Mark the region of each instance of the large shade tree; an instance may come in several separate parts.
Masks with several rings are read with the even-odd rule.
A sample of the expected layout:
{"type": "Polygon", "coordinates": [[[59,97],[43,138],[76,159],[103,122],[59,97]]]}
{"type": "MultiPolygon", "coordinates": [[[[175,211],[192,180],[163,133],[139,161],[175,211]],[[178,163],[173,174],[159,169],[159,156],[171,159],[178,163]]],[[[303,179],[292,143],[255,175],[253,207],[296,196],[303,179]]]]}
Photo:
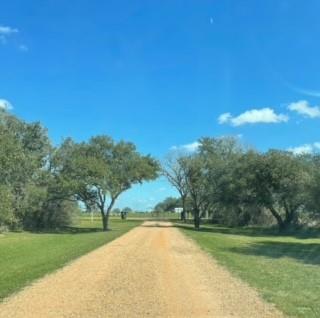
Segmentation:
{"type": "Polygon", "coordinates": [[[0,109],[0,183],[2,200],[0,200],[0,213],[8,215],[6,218],[2,217],[2,220],[6,219],[9,226],[18,225],[23,225],[26,213],[33,207],[27,206],[27,198],[31,195],[29,190],[31,187],[40,187],[41,178],[45,172],[48,158],[51,148],[46,130],[38,123],[27,123],[4,110],[0,109]]]}
{"type": "Polygon", "coordinates": [[[94,206],[99,209],[102,218],[103,230],[108,230],[108,222],[110,213],[119,195],[132,187],[132,185],[155,179],[158,175],[159,166],[157,162],[149,156],[145,156],[138,153],[134,144],[127,142],[121,141],[117,143],[108,136],[97,136],[90,139],[89,142],[75,143],[71,140],[66,140],[57,156],[57,161],[62,178],[62,183],[74,193],[76,199],[82,201],[87,206],[94,206]]]}
{"type": "Polygon", "coordinates": [[[203,174],[203,178],[205,178],[207,196],[204,198],[206,201],[206,215],[211,214],[213,218],[221,209],[221,200],[225,193],[224,192],[222,184],[231,181],[229,177],[231,169],[241,156],[243,151],[237,139],[232,137],[212,138],[205,137],[199,140],[199,148],[198,155],[201,159],[203,174]]]}
{"type": "Polygon", "coordinates": [[[283,230],[298,221],[299,212],[303,211],[308,200],[308,190],[311,180],[310,170],[306,168],[304,160],[289,152],[275,150],[271,150],[264,154],[261,154],[255,157],[255,160],[252,160],[249,167],[252,173],[248,173],[247,186],[257,203],[270,211],[270,212],[278,224],[279,230],[283,230]]]}
{"type": "Polygon", "coordinates": [[[163,170],[168,179],[176,188],[179,192],[185,203],[190,202],[192,206],[192,210],[195,228],[199,228],[201,218],[208,215],[216,210],[220,210],[221,196],[222,187],[221,184],[225,179],[231,163],[236,161],[242,155],[242,150],[236,138],[203,138],[199,140],[199,146],[196,152],[179,155],[174,161],[170,161],[164,166],[163,170]]]}

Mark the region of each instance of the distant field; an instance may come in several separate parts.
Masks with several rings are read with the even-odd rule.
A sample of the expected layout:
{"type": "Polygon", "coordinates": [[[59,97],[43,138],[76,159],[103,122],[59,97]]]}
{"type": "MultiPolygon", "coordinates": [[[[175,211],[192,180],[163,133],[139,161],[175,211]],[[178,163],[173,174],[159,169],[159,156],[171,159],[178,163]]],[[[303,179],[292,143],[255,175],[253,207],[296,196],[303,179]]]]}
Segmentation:
{"type": "Polygon", "coordinates": [[[77,226],[69,228],[57,233],[32,233],[28,232],[0,234],[0,300],[38,278],[61,267],[70,261],[116,238],[141,223],[140,221],[132,220],[128,220],[124,221],[112,219],[110,223],[112,231],[106,232],[101,232],[101,222],[100,218],[94,218],[93,222],[87,218],[81,218],[80,222],[77,226]]]}
{"type": "Polygon", "coordinates": [[[192,226],[180,225],[183,232],[194,240],[206,251],[213,256],[216,260],[252,286],[258,289],[266,300],[273,303],[287,315],[304,318],[315,318],[320,317],[320,233],[303,233],[292,236],[281,236],[273,235],[267,231],[255,229],[234,229],[210,226],[204,226],[201,231],[194,231],[192,226]]]}
{"type": "MultiPolygon", "coordinates": [[[[158,212],[160,213],[154,212],[133,212],[128,214],[127,218],[130,219],[143,219],[147,220],[152,219],[150,220],[158,219],[162,219],[179,220],[180,218],[180,213],[164,212],[158,212]]],[[[88,213],[84,213],[81,217],[87,220],[91,220],[91,214],[88,213]]],[[[100,219],[100,214],[98,213],[94,213],[93,216],[94,219],[100,219]]],[[[120,219],[120,215],[113,215],[112,214],[111,219],[120,219]]]]}

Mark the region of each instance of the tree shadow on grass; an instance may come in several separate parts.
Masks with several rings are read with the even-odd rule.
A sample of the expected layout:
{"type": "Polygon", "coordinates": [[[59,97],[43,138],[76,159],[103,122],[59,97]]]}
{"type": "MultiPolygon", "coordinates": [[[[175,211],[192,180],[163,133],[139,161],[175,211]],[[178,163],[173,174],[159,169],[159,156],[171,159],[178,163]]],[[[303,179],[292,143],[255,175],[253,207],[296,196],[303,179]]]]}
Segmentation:
{"type": "Polygon", "coordinates": [[[180,228],[191,231],[198,232],[213,233],[220,234],[235,235],[252,236],[256,237],[257,236],[273,236],[279,234],[279,233],[276,229],[272,228],[262,228],[254,227],[250,228],[234,227],[227,227],[218,225],[212,226],[205,226],[207,225],[200,226],[200,229],[195,229],[192,225],[182,224],[177,223],[174,225],[178,228],[180,228]]]}
{"type": "Polygon", "coordinates": [[[97,227],[92,228],[86,227],[88,228],[82,227],[62,227],[64,228],[54,229],[35,230],[29,231],[35,234],[82,234],[98,232],[103,232],[102,228],[95,228],[97,227]]]}
{"type": "Polygon", "coordinates": [[[320,243],[306,243],[288,242],[266,241],[261,241],[263,242],[254,243],[249,246],[245,247],[237,247],[229,249],[231,252],[236,253],[253,256],[261,256],[270,258],[274,259],[278,259],[286,257],[293,259],[305,264],[314,265],[320,265],[320,243]]]}
{"type": "MultiPolygon", "coordinates": [[[[92,227],[72,226],[65,226],[60,228],[44,229],[28,229],[25,231],[35,234],[82,234],[98,232],[102,232],[107,233],[111,231],[118,231],[121,229],[115,224],[111,224],[111,228],[110,228],[106,231],[103,230],[102,227],[92,227]]],[[[130,223],[138,224],[142,221],[134,220],[128,220],[131,221],[127,223],[131,224],[130,223]]],[[[18,232],[23,232],[22,230],[18,232]]]]}
{"type": "Polygon", "coordinates": [[[281,233],[276,227],[227,227],[219,225],[210,226],[206,225],[201,226],[198,230],[192,226],[187,224],[179,223],[175,223],[174,226],[180,228],[191,231],[197,232],[214,233],[218,234],[237,235],[253,237],[264,237],[268,236],[285,237],[293,237],[301,239],[316,238],[320,238],[320,229],[290,229],[281,233]]]}

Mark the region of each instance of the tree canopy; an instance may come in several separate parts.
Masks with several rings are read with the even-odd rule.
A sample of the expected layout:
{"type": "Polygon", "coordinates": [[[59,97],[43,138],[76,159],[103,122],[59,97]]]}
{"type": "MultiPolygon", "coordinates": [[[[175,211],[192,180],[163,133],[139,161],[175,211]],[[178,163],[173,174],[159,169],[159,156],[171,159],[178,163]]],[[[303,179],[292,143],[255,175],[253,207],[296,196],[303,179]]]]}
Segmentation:
{"type": "MultiPolygon", "coordinates": [[[[261,152],[243,147],[235,138],[201,138],[199,142],[199,147],[196,152],[182,155],[174,164],[175,171],[180,171],[179,180],[185,180],[185,198],[192,203],[191,211],[193,215],[195,227],[199,228],[201,219],[210,214],[213,222],[218,222],[230,225],[246,225],[270,218],[282,230],[294,225],[298,225],[303,216],[317,213],[319,209],[320,160],[317,154],[297,156],[291,152],[279,150],[270,150],[266,152],[261,152]]],[[[165,164],[164,169],[169,182],[173,183],[172,178],[175,174],[165,164]]]]}
{"type": "Polygon", "coordinates": [[[91,138],[88,142],[76,143],[69,139],[65,141],[61,148],[61,153],[57,153],[58,160],[57,161],[60,166],[60,171],[63,182],[69,190],[77,199],[81,201],[88,207],[94,207],[98,208],[101,214],[104,230],[108,230],[108,221],[110,213],[119,195],[132,187],[132,185],[155,179],[158,175],[159,167],[157,161],[149,156],[145,156],[138,153],[134,144],[127,142],[121,141],[117,143],[108,136],[97,136],[91,138]]]}
{"type": "Polygon", "coordinates": [[[59,147],[52,147],[46,131],[39,123],[27,123],[0,109],[0,226],[37,228],[63,226],[70,223],[72,211],[76,208],[79,201],[83,202],[87,209],[99,209],[102,217],[104,231],[108,229],[108,221],[110,212],[119,196],[134,185],[157,178],[159,169],[158,162],[150,156],[140,154],[133,143],[123,141],[115,142],[111,137],[103,135],[91,137],[89,141],[77,143],[70,138],[65,139],[59,147]]]}
{"type": "Polygon", "coordinates": [[[116,141],[105,135],[93,136],[87,141],[76,142],[70,138],[65,139],[59,146],[53,147],[46,130],[39,122],[28,123],[0,108],[0,227],[19,228],[33,228],[60,227],[70,224],[79,207],[81,201],[87,210],[99,209],[101,215],[103,229],[107,230],[110,213],[120,195],[136,184],[156,179],[162,173],[179,193],[180,199],[169,197],[155,206],[156,211],[172,211],[177,207],[183,207],[182,219],[185,219],[187,211],[193,215],[195,228],[199,228],[202,218],[231,226],[256,224],[277,225],[280,230],[317,220],[320,215],[320,157],[318,153],[298,155],[282,150],[271,150],[263,152],[248,148],[240,144],[238,139],[228,137],[220,138],[200,138],[197,151],[180,153],[167,157],[160,168],[159,162],[149,155],[140,154],[133,143],[124,141],[116,141]]]}

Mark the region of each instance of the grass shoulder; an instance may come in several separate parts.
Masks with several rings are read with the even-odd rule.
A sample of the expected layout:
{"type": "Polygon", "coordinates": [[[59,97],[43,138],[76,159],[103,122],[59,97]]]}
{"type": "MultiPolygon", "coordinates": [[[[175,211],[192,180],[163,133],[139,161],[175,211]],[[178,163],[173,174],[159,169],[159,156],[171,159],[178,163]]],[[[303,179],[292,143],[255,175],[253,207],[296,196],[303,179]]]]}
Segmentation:
{"type": "Polygon", "coordinates": [[[98,218],[90,219],[82,217],[76,226],[62,229],[57,231],[41,232],[11,232],[0,235],[0,301],[5,297],[27,285],[33,281],[63,266],[69,262],[117,238],[141,223],[141,221],[133,220],[121,220],[111,219],[110,224],[112,230],[107,232],[101,231],[101,220],[98,218]]]}
{"type": "Polygon", "coordinates": [[[178,227],[218,261],[222,265],[253,287],[257,289],[266,300],[273,303],[288,316],[310,318],[320,317],[320,231],[301,231],[278,235],[273,229],[257,228],[231,228],[218,226],[204,225],[198,232],[190,225],[175,223],[178,227]]]}

